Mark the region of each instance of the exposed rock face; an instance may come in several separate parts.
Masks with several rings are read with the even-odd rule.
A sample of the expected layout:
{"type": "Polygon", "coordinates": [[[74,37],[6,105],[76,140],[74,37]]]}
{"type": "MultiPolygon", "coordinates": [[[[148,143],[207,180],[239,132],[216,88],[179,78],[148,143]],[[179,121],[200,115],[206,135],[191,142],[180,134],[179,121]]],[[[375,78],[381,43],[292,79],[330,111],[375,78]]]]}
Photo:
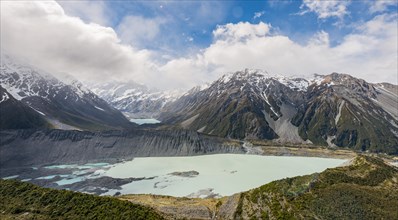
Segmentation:
{"type": "Polygon", "coordinates": [[[125,131],[84,132],[76,131],[48,130],[6,130],[0,131],[0,166],[3,168],[29,166],[44,164],[55,163],[59,164],[66,163],[82,163],[99,161],[102,162],[114,162],[135,157],[160,156],[183,156],[198,155],[216,153],[243,153],[244,151],[240,144],[234,143],[224,143],[223,139],[208,136],[192,131],[179,130],[169,131],[164,130],[154,131],[140,130],[125,131]]]}

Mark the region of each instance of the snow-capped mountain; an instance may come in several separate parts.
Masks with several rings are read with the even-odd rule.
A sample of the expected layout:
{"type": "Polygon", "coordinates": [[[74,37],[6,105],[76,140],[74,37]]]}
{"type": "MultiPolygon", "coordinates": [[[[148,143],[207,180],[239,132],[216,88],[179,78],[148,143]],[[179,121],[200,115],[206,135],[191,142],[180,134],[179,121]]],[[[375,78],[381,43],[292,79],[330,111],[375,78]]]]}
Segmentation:
{"type": "Polygon", "coordinates": [[[102,99],[86,88],[80,82],[67,76],[66,82],[58,79],[43,71],[33,67],[16,61],[12,58],[2,53],[1,58],[0,81],[1,85],[12,97],[28,106],[40,114],[50,123],[52,127],[64,129],[94,129],[117,128],[130,127],[132,124],[117,110],[110,106],[102,99]]]}
{"type": "Polygon", "coordinates": [[[305,143],[312,143],[322,145],[351,147],[356,149],[376,151],[387,147],[390,151],[398,151],[398,86],[389,84],[373,84],[346,74],[315,75],[310,79],[298,78],[292,78],[269,74],[262,70],[246,70],[224,75],[204,90],[192,90],[174,102],[167,104],[159,119],[168,124],[176,124],[183,128],[196,130],[200,132],[219,136],[243,139],[248,138],[270,139],[282,142],[305,143]]]}
{"type": "Polygon", "coordinates": [[[181,91],[168,91],[164,92],[153,89],[150,89],[144,85],[129,81],[131,82],[113,82],[93,84],[89,85],[90,89],[100,97],[107,101],[111,105],[115,108],[121,111],[129,118],[158,118],[159,115],[166,103],[176,100],[181,95],[181,91]]]}

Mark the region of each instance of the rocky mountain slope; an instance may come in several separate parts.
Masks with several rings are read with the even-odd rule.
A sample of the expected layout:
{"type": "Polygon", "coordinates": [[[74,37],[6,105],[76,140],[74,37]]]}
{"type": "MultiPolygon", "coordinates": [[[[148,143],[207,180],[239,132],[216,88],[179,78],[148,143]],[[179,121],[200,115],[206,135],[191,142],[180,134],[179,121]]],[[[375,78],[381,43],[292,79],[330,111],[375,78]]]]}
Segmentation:
{"type": "Polygon", "coordinates": [[[17,100],[0,85],[0,129],[18,129],[41,128],[47,128],[51,127],[49,123],[42,117],[42,115],[25,104],[17,100]]]}
{"type": "MultiPolygon", "coordinates": [[[[175,102],[165,107],[165,111],[160,118],[166,123],[174,124],[179,122],[182,127],[197,130],[204,133],[219,135],[224,137],[239,138],[239,139],[248,138],[275,139],[278,138],[276,126],[281,126],[280,124],[276,125],[272,122],[283,116],[282,111],[286,112],[286,116],[289,114],[295,114],[294,105],[303,99],[304,94],[298,86],[297,90],[292,90],[274,78],[264,76],[260,72],[247,70],[245,71],[225,75],[221,78],[210,85],[207,89],[199,90],[195,88],[183,96],[175,102]]],[[[301,138],[297,134],[297,132],[292,131],[291,134],[284,135],[293,141],[301,142],[301,138]]],[[[299,86],[302,82],[290,83],[299,86]]],[[[280,135],[283,136],[282,129],[280,135]]]]}
{"type": "Polygon", "coordinates": [[[264,71],[247,70],[225,75],[203,90],[193,89],[175,101],[166,105],[159,119],[168,124],[209,134],[225,137],[243,139],[266,139],[280,142],[301,143],[311,143],[333,147],[349,147],[357,150],[379,152],[398,153],[398,86],[390,84],[372,84],[345,74],[334,73],[326,76],[316,75],[311,79],[293,78],[271,75],[264,71]]]}
{"type": "Polygon", "coordinates": [[[355,78],[349,75],[334,73],[323,77],[322,83],[309,86],[305,104],[299,107],[299,110],[292,122],[299,127],[300,135],[304,138],[309,138],[313,143],[320,144],[327,142],[331,146],[343,146],[353,148],[357,150],[377,152],[384,151],[391,153],[398,153],[398,87],[390,84],[372,84],[360,79],[355,78]],[[391,91],[385,88],[391,88],[391,91]]]}
{"type": "Polygon", "coordinates": [[[79,82],[69,77],[62,81],[42,71],[28,65],[23,64],[4,54],[1,54],[0,82],[3,89],[15,99],[39,113],[53,127],[63,129],[91,129],[96,130],[100,129],[121,128],[131,127],[133,125],[123,116],[121,112],[110,106],[103,100],[86,88],[79,82]]]}
{"type": "Polygon", "coordinates": [[[165,104],[175,100],[180,96],[180,91],[170,91],[164,92],[151,89],[143,85],[130,81],[131,82],[114,82],[89,84],[89,87],[93,92],[106,101],[115,108],[121,111],[129,118],[157,118],[165,104]]]}

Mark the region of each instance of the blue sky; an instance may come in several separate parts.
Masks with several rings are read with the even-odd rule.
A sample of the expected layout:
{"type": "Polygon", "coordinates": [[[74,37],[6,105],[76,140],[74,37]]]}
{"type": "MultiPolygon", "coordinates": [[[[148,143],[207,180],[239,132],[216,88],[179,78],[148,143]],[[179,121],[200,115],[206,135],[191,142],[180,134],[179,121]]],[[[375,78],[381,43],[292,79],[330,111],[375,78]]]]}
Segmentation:
{"type": "Polygon", "coordinates": [[[398,0],[297,0],[253,1],[91,1],[73,1],[35,0],[37,1],[1,1],[1,43],[2,51],[6,51],[15,57],[23,59],[55,75],[65,72],[83,81],[93,81],[131,80],[164,89],[187,88],[214,80],[226,73],[247,68],[262,69],[274,74],[311,77],[313,73],[328,74],[334,72],[347,73],[371,82],[385,81],[398,84],[398,42],[398,0]]]}
{"type": "Polygon", "coordinates": [[[255,24],[262,22],[271,24],[278,33],[285,35],[300,44],[304,44],[316,33],[322,30],[328,32],[331,46],[339,44],[346,35],[355,31],[355,26],[371,19],[381,13],[391,13],[397,11],[397,0],[379,1],[384,3],[380,10],[373,11],[369,9],[375,1],[343,1],[346,8],[342,15],[332,15],[325,18],[320,18],[316,11],[312,11],[301,0],[287,0],[261,1],[254,1],[95,1],[90,4],[103,4],[103,14],[101,18],[87,16],[84,11],[76,12],[75,7],[69,7],[62,1],[58,1],[61,5],[65,4],[66,13],[78,16],[87,22],[96,22],[101,19],[104,25],[111,26],[116,30],[126,16],[139,16],[146,20],[157,19],[161,33],[155,42],[151,39],[133,43],[136,47],[162,51],[162,48],[172,49],[174,53],[181,55],[192,50],[209,46],[213,40],[212,32],[219,25],[230,23],[247,22],[255,24]]]}

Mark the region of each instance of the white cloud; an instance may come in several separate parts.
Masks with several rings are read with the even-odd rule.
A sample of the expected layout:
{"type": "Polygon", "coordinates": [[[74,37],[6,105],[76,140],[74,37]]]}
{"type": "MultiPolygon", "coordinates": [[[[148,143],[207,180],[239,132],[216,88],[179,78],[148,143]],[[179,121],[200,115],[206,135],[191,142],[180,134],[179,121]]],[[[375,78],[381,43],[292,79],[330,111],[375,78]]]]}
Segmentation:
{"type": "Polygon", "coordinates": [[[387,10],[389,6],[397,6],[398,4],[397,0],[375,0],[370,2],[370,7],[369,9],[370,13],[383,12],[387,10]]]}
{"type": "MultiPolygon", "coordinates": [[[[1,48],[15,56],[27,59],[33,64],[52,73],[66,72],[81,80],[131,80],[162,88],[186,88],[215,79],[226,72],[250,68],[264,69],[272,73],[288,75],[320,73],[343,72],[371,81],[379,82],[384,81],[397,83],[397,14],[387,14],[379,15],[369,21],[358,26],[354,32],[345,36],[341,43],[335,46],[330,46],[328,33],[324,31],[317,32],[304,46],[286,36],[275,33],[271,25],[261,22],[257,24],[243,22],[220,25],[213,31],[214,40],[212,44],[190,56],[175,59],[168,56],[169,61],[164,64],[156,63],[154,53],[148,50],[140,50],[122,43],[116,32],[111,28],[106,28],[94,23],[85,23],[80,18],[67,16],[56,2],[44,1],[19,2],[1,1],[1,48]]],[[[154,40],[160,36],[157,24],[153,24],[152,31],[140,30],[154,40]]],[[[136,40],[137,36],[125,39],[136,40]]],[[[132,30],[138,26],[131,25],[132,30]]]]}
{"type": "Polygon", "coordinates": [[[146,73],[151,72],[154,65],[151,61],[151,52],[144,50],[137,50],[129,46],[120,44],[120,40],[112,28],[106,28],[97,24],[93,23],[88,24],[76,17],[71,17],[66,15],[63,10],[56,2],[46,1],[35,1],[27,2],[13,1],[1,1],[1,48],[14,56],[22,58],[37,66],[54,74],[61,72],[66,72],[74,76],[79,79],[108,79],[116,75],[120,78],[126,77],[144,80],[146,73]]]}
{"type": "Polygon", "coordinates": [[[351,2],[348,0],[333,1],[327,0],[303,0],[303,2],[301,6],[300,7],[302,11],[299,14],[303,15],[309,12],[313,12],[317,14],[318,18],[323,19],[329,18],[332,17],[336,17],[340,19],[344,19],[342,18],[349,13],[347,10],[347,5],[351,2]]]}
{"type": "Polygon", "coordinates": [[[225,25],[218,25],[216,29],[212,32],[216,40],[237,41],[241,41],[253,38],[254,37],[261,37],[265,36],[270,33],[269,32],[271,27],[271,25],[261,22],[258,24],[254,25],[248,22],[240,22],[236,24],[234,24],[230,23],[225,25]]]}
{"type": "Polygon", "coordinates": [[[186,58],[172,61],[167,64],[169,70],[173,70],[178,76],[180,67],[186,73],[193,73],[200,81],[199,72],[208,73],[206,77],[202,75],[202,79],[212,80],[219,76],[223,73],[247,68],[264,69],[269,72],[285,75],[309,75],[314,73],[327,74],[334,72],[348,73],[372,82],[384,81],[393,83],[397,83],[397,47],[397,15],[380,15],[360,26],[354,33],[347,35],[339,45],[332,47],[329,43],[329,36],[327,32],[321,31],[315,34],[306,45],[298,44],[286,36],[270,34],[270,25],[262,24],[237,23],[220,26],[213,32],[215,39],[214,43],[191,59],[186,58]]]}
{"type": "Polygon", "coordinates": [[[258,11],[260,12],[255,12],[253,17],[253,21],[254,20],[261,17],[265,14],[265,11],[258,11]]]}
{"type": "Polygon", "coordinates": [[[159,18],[155,18],[151,19],[138,16],[125,16],[119,24],[116,29],[119,36],[123,42],[135,45],[145,45],[143,44],[153,41],[157,37],[160,32],[160,25],[166,22],[165,19],[159,18]]]}
{"type": "Polygon", "coordinates": [[[329,34],[323,30],[317,33],[309,40],[308,45],[318,46],[322,46],[323,45],[328,47],[330,43],[329,40],[329,34]]]}

